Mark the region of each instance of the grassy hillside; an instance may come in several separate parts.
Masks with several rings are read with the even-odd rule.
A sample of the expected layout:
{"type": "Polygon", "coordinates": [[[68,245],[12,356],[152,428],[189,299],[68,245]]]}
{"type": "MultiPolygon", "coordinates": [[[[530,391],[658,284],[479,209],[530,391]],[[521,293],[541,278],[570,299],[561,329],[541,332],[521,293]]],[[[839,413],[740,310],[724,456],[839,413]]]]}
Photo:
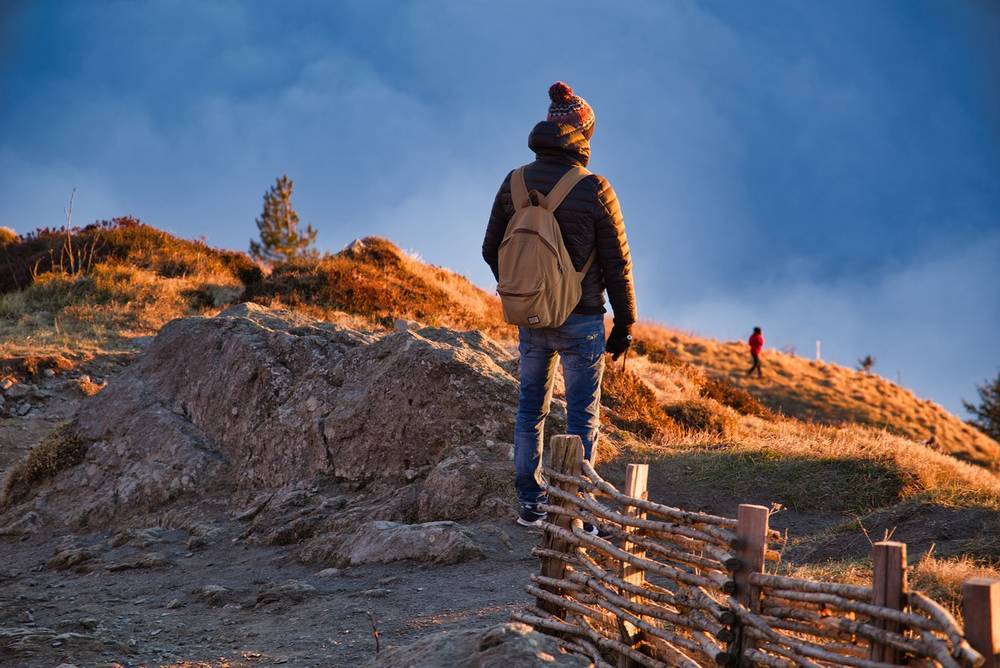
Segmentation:
{"type": "MultiPolygon", "coordinates": [[[[395,318],[413,319],[429,325],[482,330],[499,339],[510,341],[516,331],[502,322],[498,299],[453,272],[415,260],[384,239],[366,238],[318,261],[281,266],[265,274],[243,253],[215,250],[201,242],[182,240],[130,218],[122,218],[72,231],[44,230],[0,247],[0,358],[127,348],[138,337],[150,336],[166,321],[185,314],[210,313],[242,299],[299,309],[327,319],[353,318],[371,327],[391,327],[395,318]]],[[[991,468],[1000,463],[1000,445],[938,406],[877,375],[866,375],[847,368],[768,351],[764,380],[744,378],[746,350],[742,343],[722,343],[682,334],[647,322],[636,329],[637,347],[632,363],[656,395],[657,403],[694,398],[726,404],[742,413],[766,417],[772,413],[820,423],[861,425],[883,429],[917,442],[932,441],[928,448],[991,468]]]]}
{"type": "Polygon", "coordinates": [[[181,315],[205,312],[240,299],[245,283],[260,280],[260,271],[244,254],[213,249],[200,242],[182,240],[130,218],[121,218],[71,231],[43,230],[0,246],[0,357],[12,363],[22,359],[32,368],[38,366],[31,360],[65,354],[76,355],[131,348],[136,338],[153,334],[166,322],[181,315]]]}
{"type": "Polygon", "coordinates": [[[866,374],[838,365],[804,358],[766,349],[763,360],[765,374],[763,379],[746,378],[745,371],[749,364],[747,346],[741,342],[721,342],[690,336],[658,325],[642,324],[635,334],[650,355],[687,362],[702,369],[711,376],[746,390],[775,412],[805,420],[829,424],[861,424],[884,429],[918,442],[927,442],[932,448],[990,468],[1000,467],[1000,444],[962,421],[932,401],[917,397],[911,391],[876,374],[866,374]]]}
{"type": "MultiPolygon", "coordinates": [[[[604,386],[606,437],[599,453],[611,477],[629,460],[651,463],[651,497],[663,502],[733,514],[737,501],[778,503],[788,512],[777,515],[777,524],[813,517],[794,531],[804,537],[789,548],[810,566],[834,576],[861,577],[869,532],[897,531],[896,537],[911,543],[915,555],[937,546],[935,555],[923,558],[921,568],[934,582],[958,582],[957,576],[1000,559],[1000,541],[988,538],[1000,523],[1000,479],[990,471],[1000,460],[1000,446],[943,409],[882,378],[774,352],[767,354],[764,381],[744,379],[745,351],[742,344],[705,340],[646,323],[637,327],[637,346],[624,372],[619,364],[608,366],[604,386]]],[[[184,241],[128,218],[71,233],[48,232],[0,245],[0,269],[8,277],[0,282],[0,379],[7,370],[36,372],[52,360],[136,348],[172,317],[212,313],[242,300],[290,308],[358,327],[389,330],[398,318],[461,329],[480,329],[512,347],[516,330],[502,323],[498,300],[459,275],[412,258],[384,239],[366,238],[318,261],[280,266],[270,273],[262,271],[243,254],[213,249],[200,242],[184,241]]]]}

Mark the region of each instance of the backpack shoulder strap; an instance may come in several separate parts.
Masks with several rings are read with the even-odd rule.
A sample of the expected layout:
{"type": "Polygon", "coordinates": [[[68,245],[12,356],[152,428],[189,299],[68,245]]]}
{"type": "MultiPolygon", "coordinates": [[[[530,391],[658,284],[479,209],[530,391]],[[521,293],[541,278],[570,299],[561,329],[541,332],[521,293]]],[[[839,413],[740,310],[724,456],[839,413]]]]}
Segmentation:
{"type": "Polygon", "coordinates": [[[522,167],[512,171],[510,182],[510,186],[512,201],[516,212],[530,204],[522,167]]]}
{"type": "Polygon", "coordinates": [[[579,166],[574,166],[564,174],[551,190],[545,197],[545,203],[546,207],[550,212],[554,212],[560,205],[565,198],[580,180],[591,174],[588,170],[579,166]]]}

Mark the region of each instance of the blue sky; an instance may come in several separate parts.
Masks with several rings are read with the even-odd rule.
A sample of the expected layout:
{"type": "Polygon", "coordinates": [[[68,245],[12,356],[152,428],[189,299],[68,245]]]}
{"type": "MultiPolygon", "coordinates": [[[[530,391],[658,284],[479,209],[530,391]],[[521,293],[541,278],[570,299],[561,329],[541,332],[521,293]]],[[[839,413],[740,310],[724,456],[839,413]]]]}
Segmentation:
{"type": "Polygon", "coordinates": [[[634,252],[640,316],[720,339],[743,338],[754,324],[762,324],[770,344],[809,354],[821,338],[825,357],[848,365],[871,352],[876,370],[955,410],[1000,364],[1000,5],[984,0],[955,1],[579,2],[91,2],[8,2],[0,6],[0,223],[20,231],[60,223],[69,192],[76,187],[75,223],[127,214],[186,237],[204,236],[214,245],[246,249],[265,189],[283,172],[294,178],[300,217],[318,229],[321,248],[334,251],[360,235],[378,234],[492,288],[478,250],[493,194],[508,169],[530,160],[526,133],[546,113],[548,84],[567,80],[597,111],[591,168],[611,179],[621,199],[634,252]]]}

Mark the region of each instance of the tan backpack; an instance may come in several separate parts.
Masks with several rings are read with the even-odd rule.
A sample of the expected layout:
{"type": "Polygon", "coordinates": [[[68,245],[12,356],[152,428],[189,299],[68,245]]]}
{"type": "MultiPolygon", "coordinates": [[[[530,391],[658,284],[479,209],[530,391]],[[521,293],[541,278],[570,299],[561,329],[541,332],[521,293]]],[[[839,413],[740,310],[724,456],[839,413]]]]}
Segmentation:
{"type": "Polygon", "coordinates": [[[581,271],[576,272],[564,242],[554,212],[576,184],[591,173],[581,167],[573,167],[561,178],[547,195],[526,189],[522,167],[516,170],[511,175],[511,192],[515,213],[509,222],[499,250],[499,280],[497,292],[501,299],[505,320],[509,323],[530,328],[553,327],[562,325],[577,305],[581,296],[581,284],[594,259],[593,252],[581,271]]]}

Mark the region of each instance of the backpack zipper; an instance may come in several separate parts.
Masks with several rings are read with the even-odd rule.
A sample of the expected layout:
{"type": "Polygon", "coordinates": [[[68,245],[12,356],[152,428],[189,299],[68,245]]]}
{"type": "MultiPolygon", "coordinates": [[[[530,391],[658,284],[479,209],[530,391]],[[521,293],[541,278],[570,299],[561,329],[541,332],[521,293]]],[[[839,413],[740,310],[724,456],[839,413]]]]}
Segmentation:
{"type": "Polygon", "coordinates": [[[555,247],[538,232],[533,230],[523,229],[516,229],[512,231],[512,234],[532,234],[538,236],[539,238],[546,247],[551,252],[558,257],[558,252],[555,247]]]}
{"type": "Polygon", "coordinates": [[[559,254],[555,247],[537,231],[521,228],[512,230],[511,234],[531,234],[537,236],[543,244],[557,259],[557,266],[560,273],[563,273],[563,267],[559,258],[559,254]]]}
{"type": "Polygon", "coordinates": [[[540,290],[535,290],[530,292],[524,293],[519,293],[504,291],[498,289],[496,293],[500,296],[513,297],[525,297],[534,296],[538,294],[540,290]]]}

